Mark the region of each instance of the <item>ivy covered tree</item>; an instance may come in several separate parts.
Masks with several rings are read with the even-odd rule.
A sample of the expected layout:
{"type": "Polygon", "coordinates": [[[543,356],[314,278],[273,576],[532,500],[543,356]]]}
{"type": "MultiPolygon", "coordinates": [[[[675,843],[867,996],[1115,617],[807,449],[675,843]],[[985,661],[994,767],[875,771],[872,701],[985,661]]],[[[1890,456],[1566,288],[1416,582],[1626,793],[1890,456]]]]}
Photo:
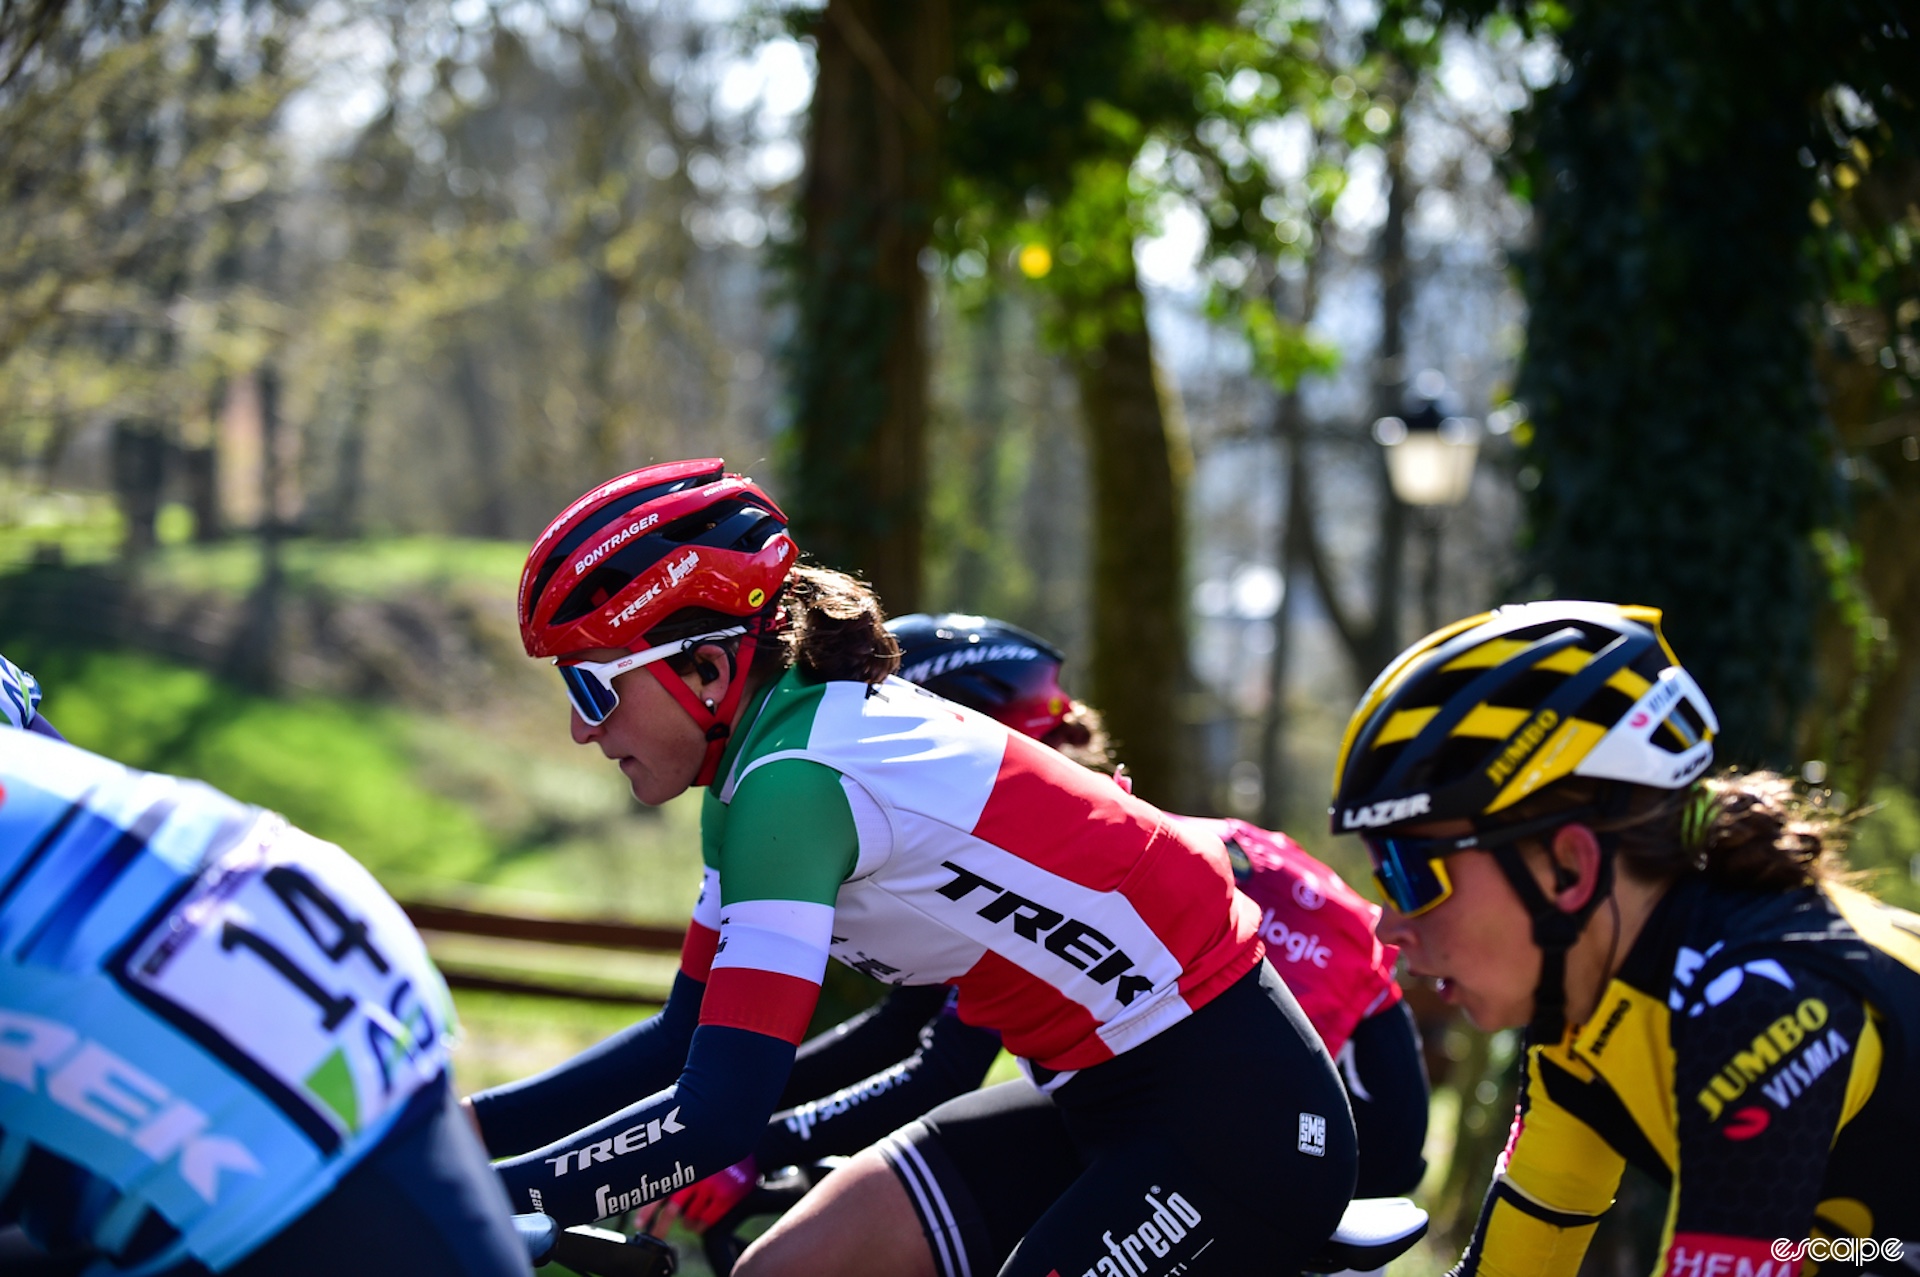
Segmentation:
{"type": "MultiPolygon", "coordinates": [[[[1672,639],[1721,712],[1724,761],[1781,761],[1791,752],[1795,714],[1808,693],[1813,623],[1827,585],[1814,534],[1839,516],[1836,460],[1812,366],[1819,278],[1810,249],[1823,166],[1843,155],[1861,131],[1883,146],[1888,128],[1911,138],[1920,7],[1897,0],[1791,0],[1771,4],[1665,0],[1583,1],[1517,13],[1551,20],[1565,60],[1565,76],[1537,96],[1525,120],[1520,178],[1534,200],[1538,239],[1521,264],[1531,319],[1518,393],[1533,414],[1528,450],[1530,551],[1545,590],[1663,607],[1672,639]],[[1854,124],[1822,108],[1838,93],[1862,108],[1854,124]]],[[[1469,0],[1447,8],[1475,18],[1502,6],[1469,0]]]]}

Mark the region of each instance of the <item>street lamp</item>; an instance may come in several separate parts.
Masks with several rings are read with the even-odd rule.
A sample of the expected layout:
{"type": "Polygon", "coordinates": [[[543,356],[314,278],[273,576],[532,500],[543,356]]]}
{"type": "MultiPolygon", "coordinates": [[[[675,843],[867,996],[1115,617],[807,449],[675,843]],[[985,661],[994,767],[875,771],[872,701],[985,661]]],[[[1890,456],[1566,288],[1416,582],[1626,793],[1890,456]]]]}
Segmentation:
{"type": "Polygon", "coordinates": [[[1424,507],[1442,507],[1460,504],[1470,489],[1481,433],[1480,424],[1473,418],[1442,415],[1436,401],[1427,398],[1408,418],[1382,417],[1373,424],[1373,436],[1385,451],[1390,481],[1395,495],[1406,504],[1424,507]]]}
{"type": "Polygon", "coordinates": [[[1439,402],[1446,391],[1445,377],[1431,368],[1416,376],[1413,387],[1419,406],[1405,417],[1382,417],[1373,424],[1373,435],[1384,451],[1390,485],[1399,501],[1418,509],[1427,547],[1421,591],[1427,629],[1437,629],[1439,606],[1440,542],[1445,510],[1462,502],[1470,490],[1481,434],[1481,424],[1473,418],[1443,415],[1439,402]]]}

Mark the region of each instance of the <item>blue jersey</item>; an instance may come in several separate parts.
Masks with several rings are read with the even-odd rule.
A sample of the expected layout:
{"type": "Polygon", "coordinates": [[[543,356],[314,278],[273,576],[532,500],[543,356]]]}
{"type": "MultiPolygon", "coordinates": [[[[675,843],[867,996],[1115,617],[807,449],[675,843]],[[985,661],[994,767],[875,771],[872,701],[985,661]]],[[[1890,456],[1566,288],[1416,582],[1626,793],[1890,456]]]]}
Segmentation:
{"type": "Polygon", "coordinates": [[[202,784],[134,771],[57,741],[0,726],[0,1204],[46,1244],[90,1247],[102,1257],[89,1273],[155,1273],[190,1256],[216,1271],[235,1263],[315,1203],[394,1126],[409,1098],[443,1074],[452,1013],[449,993],[403,913],[357,862],[269,813],[234,801],[202,784]]]}
{"type": "Polygon", "coordinates": [[[0,655],[0,724],[24,729],[34,720],[42,694],[37,680],[29,673],[0,655]]]}

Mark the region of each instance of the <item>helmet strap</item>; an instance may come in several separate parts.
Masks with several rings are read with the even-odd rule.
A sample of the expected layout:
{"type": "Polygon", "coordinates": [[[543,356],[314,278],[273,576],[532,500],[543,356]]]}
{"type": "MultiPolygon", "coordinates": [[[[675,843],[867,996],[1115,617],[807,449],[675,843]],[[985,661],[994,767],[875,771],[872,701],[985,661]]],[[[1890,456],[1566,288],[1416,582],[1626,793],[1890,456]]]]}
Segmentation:
{"type": "Polygon", "coordinates": [[[1600,834],[1601,855],[1594,889],[1580,909],[1569,911],[1560,908],[1541,891],[1517,845],[1505,844],[1490,851],[1530,916],[1533,941],[1542,953],[1540,978],[1534,993],[1533,1016],[1527,1027],[1528,1042],[1533,1045],[1549,1046],[1558,1043],[1566,1031],[1566,954],[1579,939],[1602,900],[1611,897],[1614,875],[1612,837],[1600,834]]]}
{"type": "Polygon", "coordinates": [[[699,698],[667,661],[660,661],[646,667],[703,731],[707,742],[702,762],[692,784],[698,787],[708,786],[714,780],[732,730],[732,719],[745,695],[756,644],[756,634],[751,630],[740,638],[736,653],[729,655],[730,681],[727,691],[717,704],[699,698]]]}

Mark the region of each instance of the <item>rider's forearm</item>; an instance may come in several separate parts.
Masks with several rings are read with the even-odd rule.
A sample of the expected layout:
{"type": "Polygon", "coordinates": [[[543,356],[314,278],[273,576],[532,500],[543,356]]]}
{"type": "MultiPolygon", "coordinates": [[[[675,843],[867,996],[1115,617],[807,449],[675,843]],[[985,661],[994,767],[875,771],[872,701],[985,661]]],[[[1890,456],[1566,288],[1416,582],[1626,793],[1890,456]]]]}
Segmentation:
{"type": "Polygon", "coordinates": [[[672,1087],[537,1150],[496,1165],[516,1211],[542,1210],[566,1225],[585,1223],[656,1200],[730,1165],[750,1153],[791,1067],[795,1047],[777,1037],[727,1026],[704,1025],[695,1032],[684,1072],[672,1087]]]}
{"type": "Polygon", "coordinates": [[[491,1156],[500,1157],[540,1148],[670,1085],[686,1061],[705,985],[682,973],[677,975],[667,1004],[660,1013],[617,1034],[549,1071],[472,1096],[473,1109],[491,1156]]]}
{"type": "Polygon", "coordinates": [[[947,985],[900,987],[890,991],[878,1005],[801,1044],[780,1107],[796,1106],[854,1085],[897,1064],[919,1049],[921,1032],[941,1011],[951,993],[947,985]]]}
{"type": "Polygon", "coordinates": [[[951,1014],[939,1016],[923,1035],[921,1048],[904,1060],[840,1090],[774,1115],[755,1153],[760,1166],[768,1168],[800,1163],[826,1156],[852,1154],[941,1103],[978,1087],[1000,1050],[1000,1036],[993,1031],[970,1027],[951,1014]]]}

